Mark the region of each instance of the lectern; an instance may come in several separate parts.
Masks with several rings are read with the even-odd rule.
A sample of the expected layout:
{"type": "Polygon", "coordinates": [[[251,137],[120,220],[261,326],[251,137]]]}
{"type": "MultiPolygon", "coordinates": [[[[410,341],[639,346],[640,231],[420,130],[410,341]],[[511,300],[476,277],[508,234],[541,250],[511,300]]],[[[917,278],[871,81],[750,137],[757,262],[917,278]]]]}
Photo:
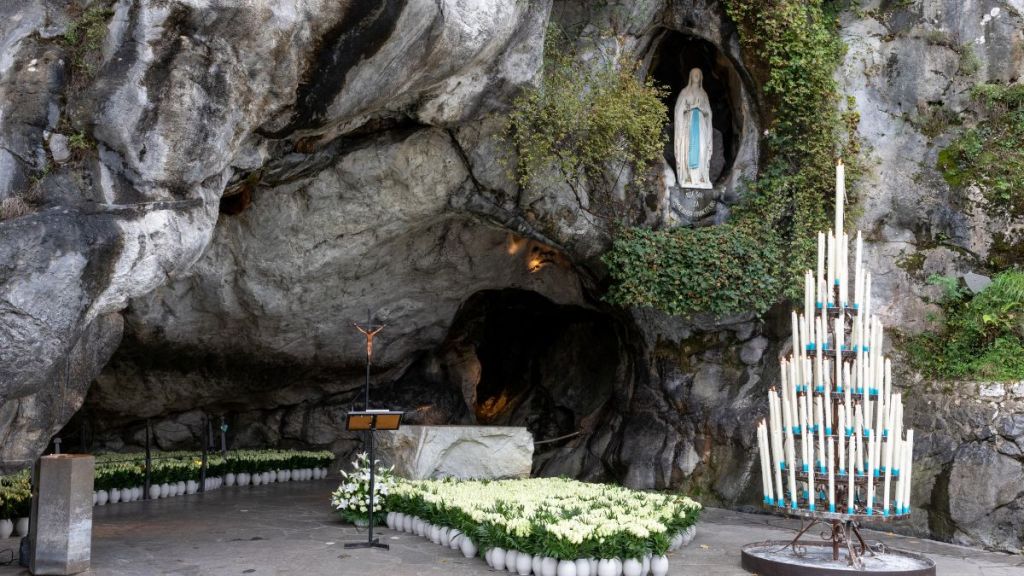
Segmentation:
{"type": "Polygon", "coordinates": [[[366,410],[361,411],[349,412],[347,418],[346,429],[350,431],[367,431],[369,438],[369,445],[370,481],[368,515],[369,515],[368,532],[368,540],[364,542],[345,543],[345,548],[374,548],[389,549],[388,545],[380,542],[374,538],[374,508],[375,474],[376,465],[374,451],[374,433],[378,430],[398,430],[404,413],[400,411],[378,410],[366,410]]]}

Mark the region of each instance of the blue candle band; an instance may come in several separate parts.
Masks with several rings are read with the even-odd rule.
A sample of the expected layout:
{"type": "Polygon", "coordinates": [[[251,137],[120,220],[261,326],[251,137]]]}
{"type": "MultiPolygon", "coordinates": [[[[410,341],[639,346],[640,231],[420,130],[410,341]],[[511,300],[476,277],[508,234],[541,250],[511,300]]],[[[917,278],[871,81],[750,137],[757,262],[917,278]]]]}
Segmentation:
{"type": "Polygon", "coordinates": [[[847,437],[852,436],[854,432],[852,427],[846,427],[845,430],[845,434],[847,437]]]}
{"type": "Polygon", "coordinates": [[[892,474],[894,477],[898,477],[900,475],[900,471],[898,468],[894,468],[892,474]]]}
{"type": "Polygon", "coordinates": [[[829,511],[830,513],[834,513],[836,512],[836,508],[835,504],[829,504],[829,511]]]}
{"type": "Polygon", "coordinates": [[[883,429],[883,433],[882,434],[884,438],[889,436],[889,430],[887,429],[883,429]]]}
{"type": "Polygon", "coordinates": [[[838,278],[836,278],[835,282],[835,286],[839,286],[841,284],[841,280],[838,278]]]}
{"type": "Polygon", "coordinates": [[[859,303],[854,302],[853,307],[855,310],[859,309],[859,303]]]}
{"type": "Polygon", "coordinates": [[[815,504],[811,503],[808,508],[811,511],[815,511],[816,509],[816,508],[815,504]]]}
{"type": "Polygon", "coordinates": [[[808,464],[806,463],[805,462],[802,466],[803,472],[808,472],[809,468],[808,464]]]}
{"type": "Polygon", "coordinates": [[[786,469],[786,465],[784,461],[779,461],[779,469],[784,471],[786,469]]]}
{"type": "Polygon", "coordinates": [[[791,504],[791,509],[795,509],[794,510],[798,508],[797,504],[794,500],[791,504]]]}
{"type": "Polygon", "coordinates": [[[826,426],[825,430],[825,434],[829,436],[833,435],[832,434],[832,428],[828,426],[826,426]]]}
{"type": "Polygon", "coordinates": [[[869,393],[869,395],[874,396],[879,396],[879,390],[876,388],[870,388],[869,393]]]}
{"type": "Polygon", "coordinates": [[[865,427],[864,429],[863,427],[863,435],[864,437],[868,437],[870,433],[870,428],[865,427]]]}
{"type": "Polygon", "coordinates": [[[883,516],[889,516],[889,510],[887,509],[883,511],[883,516]]]}
{"type": "Polygon", "coordinates": [[[817,385],[815,389],[815,392],[818,393],[824,393],[824,386],[822,385],[817,385]]]}
{"type": "Polygon", "coordinates": [[[875,468],[873,471],[873,475],[876,479],[877,478],[880,476],[880,472],[879,469],[875,468]]]}
{"type": "Polygon", "coordinates": [[[847,512],[848,515],[852,515],[855,514],[854,508],[852,507],[848,507],[847,512]]]}
{"type": "Polygon", "coordinates": [[[866,511],[867,515],[873,515],[873,509],[870,507],[868,507],[866,511]]]}
{"type": "Polygon", "coordinates": [[[840,476],[846,476],[846,469],[844,468],[840,468],[839,473],[840,476]]]}
{"type": "Polygon", "coordinates": [[[823,303],[820,301],[816,301],[815,305],[817,309],[821,309],[823,307],[823,303]]]}

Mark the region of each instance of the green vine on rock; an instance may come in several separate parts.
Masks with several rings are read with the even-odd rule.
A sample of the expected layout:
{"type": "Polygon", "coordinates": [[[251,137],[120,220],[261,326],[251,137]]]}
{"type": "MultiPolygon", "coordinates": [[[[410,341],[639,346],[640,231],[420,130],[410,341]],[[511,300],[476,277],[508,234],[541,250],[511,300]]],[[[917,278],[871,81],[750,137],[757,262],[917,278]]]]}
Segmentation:
{"type": "Polygon", "coordinates": [[[939,153],[938,168],[950,185],[958,188],[977,186],[985,197],[985,209],[992,215],[1007,214],[1014,217],[1024,215],[1024,85],[981,84],[972,89],[972,98],[981,105],[983,117],[977,126],[964,132],[939,153]]]}
{"type": "Polygon", "coordinates": [[[505,133],[517,153],[515,176],[520,186],[540,190],[564,184],[572,189],[582,209],[598,212],[602,218],[621,217],[622,206],[610,206],[613,191],[627,170],[636,178],[661,154],[664,142],[661,129],[667,112],[662,100],[665,91],[651,80],[645,81],[636,74],[640,63],[633,61],[580,63],[580,56],[557,27],[551,26],[546,36],[543,72],[540,84],[535,88],[527,90],[514,101],[505,133]]]}
{"type": "Polygon", "coordinates": [[[723,314],[750,310],[761,313],[785,296],[800,296],[803,271],[814,265],[816,232],[830,228],[828,208],[834,196],[836,157],[848,159],[848,190],[856,172],[854,160],[859,152],[855,129],[859,119],[850,101],[843,101],[833,75],[846,50],[839,37],[837,19],[821,0],[724,0],[727,15],[736,23],[746,62],[763,90],[767,104],[762,166],[757,182],[752,182],[728,222],[713,229],[688,228],[660,231],[623,230],[605,258],[613,283],[607,300],[620,305],[650,305],[667,313],[686,316],[704,312],[723,314]]]}

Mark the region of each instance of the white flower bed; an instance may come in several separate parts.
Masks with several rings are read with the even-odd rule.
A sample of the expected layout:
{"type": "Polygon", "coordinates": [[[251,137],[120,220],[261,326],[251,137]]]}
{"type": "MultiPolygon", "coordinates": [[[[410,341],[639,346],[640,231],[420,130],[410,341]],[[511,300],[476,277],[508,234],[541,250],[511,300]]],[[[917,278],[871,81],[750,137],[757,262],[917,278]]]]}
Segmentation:
{"type": "Polygon", "coordinates": [[[489,565],[525,576],[532,573],[538,576],[637,576],[650,572],[659,576],[668,571],[666,553],[690,539],[702,505],[688,498],[670,494],[641,492],[610,485],[593,484],[564,479],[531,479],[498,481],[403,481],[392,488],[386,499],[388,527],[428,537],[436,543],[460,549],[467,558],[482,553],[489,565]]]}

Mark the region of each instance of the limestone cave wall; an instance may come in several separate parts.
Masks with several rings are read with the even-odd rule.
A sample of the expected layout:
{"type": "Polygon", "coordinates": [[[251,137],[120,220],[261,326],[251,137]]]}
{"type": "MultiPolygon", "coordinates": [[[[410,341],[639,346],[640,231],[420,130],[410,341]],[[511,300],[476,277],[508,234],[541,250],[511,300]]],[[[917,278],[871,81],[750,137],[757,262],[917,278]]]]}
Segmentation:
{"type": "MultiPolygon", "coordinates": [[[[529,426],[539,441],[534,472],[622,482],[634,487],[685,490],[709,504],[743,507],[759,503],[753,428],[789,337],[782,303],[764,316],[678,319],[647,309],[616,309],[602,302],[608,229],[587,216],[569,189],[521,190],[509,176],[503,116],[515,94],[538,81],[546,30],[554,22],[582,46],[583,61],[628,56],[671,85],[671,64],[713,63],[719,71],[718,94],[729,95],[729,121],[718,126],[724,154],[708,226],[725,220],[757,170],[765,122],[760,91],[721,3],[659,0],[617,3],[552,0],[463,2],[268,0],[242,8],[227,2],[123,0],[27,0],[0,8],[0,470],[24,468],[57,433],[92,450],[139,447],[147,418],[162,449],[195,446],[204,413],[229,418],[232,446],[316,446],[349,455],[360,442],[340,430],[345,411],[360,404],[365,348],[352,323],[370,311],[388,325],[379,341],[371,377],[373,398],[427,424],[506,423],[529,426]],[[69,40],[68,28],[92,32],[93,43],[69,40]]],[[[850,49],[838,77],[860,112],[866,171],[855,191],[883,319],[900,332],[921,330],[936,295],[926,275],[984,273],[995,235],[1021,223],[988,219],[946,184],[934,169],[937,152],[971,116],[970,86],[982,81],[1018,82],[1024,69],[1021,4],[1016,0],[966,4],[952,0],[878,1],[840,12],[841,33],[850,49]],[[978,66],[962,66],[967,45],[978,66]]],[[[922,434],[910,532],[1016,552],[1024,546],[1018,511],[1024,506],[1020,391],[1009,385],[994,399],[983,386],[937,390],[910,373],[899,373],[910,417],[922,434]],[[985,490],[969,490],[971,473],[992,479],[985,490]]],[[[648,224],[689,223],[667,189],[632,201],[648,224]]]]}

